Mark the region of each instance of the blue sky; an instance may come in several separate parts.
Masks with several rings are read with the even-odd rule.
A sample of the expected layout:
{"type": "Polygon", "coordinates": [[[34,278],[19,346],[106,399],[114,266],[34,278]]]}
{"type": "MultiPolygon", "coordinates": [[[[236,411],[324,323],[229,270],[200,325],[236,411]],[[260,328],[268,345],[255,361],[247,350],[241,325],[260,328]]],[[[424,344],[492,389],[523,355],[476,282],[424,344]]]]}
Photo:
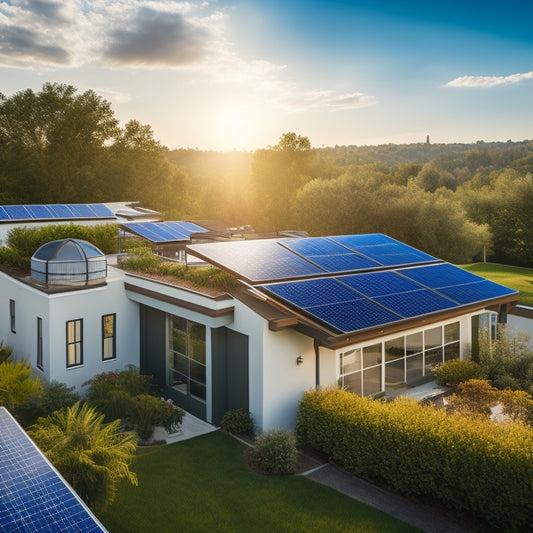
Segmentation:
{"type": "Polygon", "coordinates": [[[111,102],[116,115],[122,123],[134,118],[153,127],[155,137],[170,148],[194,147],[219,150],[254,149],[275,144],[283,132],[292,131],[309,137],[313,146],[355,145],[424,142],[428,134],[432,142],[516,141],[533,138],[533,2],[516,1],[498,2],[471,0],[438,2],[377,0],[346,1],[296,0],[173,1],[169,0],[0,0],[0,92],[7,96],[27,88],[38,90],[46,80],[75,85],[80,91],[92,89],[111,102]]]}

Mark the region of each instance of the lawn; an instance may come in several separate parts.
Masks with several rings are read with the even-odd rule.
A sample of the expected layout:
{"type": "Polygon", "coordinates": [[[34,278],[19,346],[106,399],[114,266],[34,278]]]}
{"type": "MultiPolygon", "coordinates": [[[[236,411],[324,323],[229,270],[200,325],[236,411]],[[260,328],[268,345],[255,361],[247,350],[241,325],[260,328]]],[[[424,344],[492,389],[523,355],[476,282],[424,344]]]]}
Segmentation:
{"type": "Polygon", "coordinates": [[[271,533],[312,531],[331,532],[414,532],[418,530],[382,512],[353,500],[336,491],[300,476],[266,476],[256,473],[249,468],[243,458],[244,445],[226,434],[218,431],[186,441],[151,449],[135,458],[132,468],[138,475],[139,487],[123,483],[113,505],[98,517],[111,533],[162,532],[238,532],[271,533]]]}
{"type": "Polygon", "coordinates": [[[489,263],[475,263],[468,265],[461,265],[461,267],[469,271],[498,283],[514,289],[520,292],[519,299],[519,303],[528,306],[533,306],[533,269],[489,263]]]}

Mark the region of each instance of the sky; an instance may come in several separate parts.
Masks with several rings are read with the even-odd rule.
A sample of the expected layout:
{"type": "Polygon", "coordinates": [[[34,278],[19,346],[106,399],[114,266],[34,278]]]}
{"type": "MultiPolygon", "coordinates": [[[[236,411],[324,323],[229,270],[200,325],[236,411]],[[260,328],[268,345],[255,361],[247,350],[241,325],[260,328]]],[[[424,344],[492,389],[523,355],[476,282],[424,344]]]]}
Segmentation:
{"type": "Polygon", "coordinates": [[[265,148],[275,145],[285,131],[309,137],[312,146],[400,144],[430,141],[439,144],[533,139],[533,2],[526,0],[486,1],[472,0],[421,1],[381,0],[214,0],[210,1],[138,0],[0,0],[0,93],[7,97],[28,88],[38,92],[46,81],[74,85],[80,93],[91,89],[109,102],[122,125],[132,118],[152,127],[155,138],[170,149],[191,148],[222,151],[265,148]]]}

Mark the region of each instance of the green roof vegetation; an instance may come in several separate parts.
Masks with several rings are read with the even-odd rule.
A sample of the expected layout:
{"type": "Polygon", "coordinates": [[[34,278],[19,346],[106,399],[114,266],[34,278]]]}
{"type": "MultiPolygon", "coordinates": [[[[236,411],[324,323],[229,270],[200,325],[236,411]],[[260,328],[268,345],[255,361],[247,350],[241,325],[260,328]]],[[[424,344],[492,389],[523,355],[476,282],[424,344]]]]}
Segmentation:
{"type": "Polygon", "coordinates": [[[533,269],[492,263],[474,263],[467,265],[459,265],[464,269],[500,284],[519,291],[519,304],[533,306],[533,269]]]}

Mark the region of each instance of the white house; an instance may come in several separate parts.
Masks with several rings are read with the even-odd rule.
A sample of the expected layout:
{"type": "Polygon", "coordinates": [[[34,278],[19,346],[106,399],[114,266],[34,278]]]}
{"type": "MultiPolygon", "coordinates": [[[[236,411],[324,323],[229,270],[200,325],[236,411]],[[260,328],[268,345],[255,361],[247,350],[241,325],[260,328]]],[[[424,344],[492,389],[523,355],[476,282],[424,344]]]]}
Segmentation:
{"type": "Polygon", "coordinates": [[[0,272],[0,339],[14,348],[14,357],[28,359],[42,379],[62,381],[83,390],[83,384],[97,373],[123,369],[133,363],[144,374],[153,374],[163,393],[192,414],[217,425],[227,410],[240,407],[250,411],[258,428],[293,427],[299,400],[307,389],[339,385],[362,395],[390,394],[431,379],[431,369],[440,362],[469,355],[481,328],[495,329],[496,322],[504,322],[517,301],[517,292],[469,273],[383,235],[354,235],[314,238],[279,238],[188,244],[186,253],[234,274],[240,283],[228,293],[190,287],[176,282],[129,273],[107,265],[103,276],[86,281],[44,282],[28,275],[23,278],[0,272]]]}

